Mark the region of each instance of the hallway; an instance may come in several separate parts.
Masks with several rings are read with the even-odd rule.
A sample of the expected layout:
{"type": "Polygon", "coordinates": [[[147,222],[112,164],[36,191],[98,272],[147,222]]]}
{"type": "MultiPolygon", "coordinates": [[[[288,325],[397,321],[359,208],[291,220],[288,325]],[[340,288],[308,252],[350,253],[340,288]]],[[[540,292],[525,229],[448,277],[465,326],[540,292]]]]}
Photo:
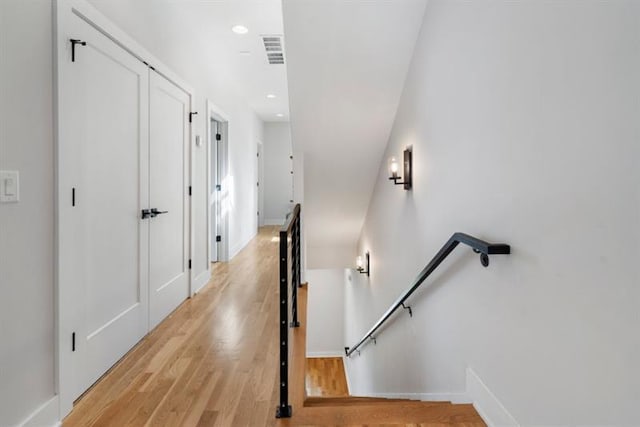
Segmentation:
{"type": "Polygon", "coordinates": [[[277,310],[273,307],[276,303],[277,271],[277,227],[262,227],[258,235],[231,262],[214,264],[211,282],[197,296],[185,302],[135,347],[99,381],[77,401],[72,412],[63,422],[63,426],[244,426],[274,425],[277,402],[277,310]]]}

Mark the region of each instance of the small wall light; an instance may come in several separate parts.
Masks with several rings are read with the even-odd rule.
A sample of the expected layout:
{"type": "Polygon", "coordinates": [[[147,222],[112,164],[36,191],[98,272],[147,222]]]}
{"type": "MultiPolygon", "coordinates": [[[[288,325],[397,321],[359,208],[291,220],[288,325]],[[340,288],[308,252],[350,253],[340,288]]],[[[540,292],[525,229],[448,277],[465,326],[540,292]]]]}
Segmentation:
{"type": "Polygon", "coordinates": [[[370,274],[370,256],[369,252],[365,252],[365,259],[364,261],[362,256],[358,256],[356,260],[357,271],[362,274],[366,274],[368,277],[370,274]],[[364,266],[366,260],[366,271],[364,267],[364,266]]]}
{"type": "Polygon", "coordinates": [[[406,149],[403,153],[403,177],[398,176],[399,167],[399,163],[395,157],[391,157],[389,160],[389,180],[393,180],[395,185],[403,185],[405,190],[411,189],[412,185],[412,153],[410,149],[406,149]]]}

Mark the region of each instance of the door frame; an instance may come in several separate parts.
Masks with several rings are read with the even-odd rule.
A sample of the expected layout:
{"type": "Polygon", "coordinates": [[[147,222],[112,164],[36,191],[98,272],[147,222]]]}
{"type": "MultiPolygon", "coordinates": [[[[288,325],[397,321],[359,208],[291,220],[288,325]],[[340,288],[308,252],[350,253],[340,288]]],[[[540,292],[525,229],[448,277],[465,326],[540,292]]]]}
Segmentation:
{"type": "Polygon", "coordinates": [[[257,175],[257,181],[259,184],[257,190],[257,203],[256,203],[258,212],[257,225],[258,232],[260,227],[264,226],[264,184],[265,186],[264,177],[264,145],[262,141],[258,141],[256,145],[257,155],[257,167],[256,171],[257,175]]]}
{"type": "MultiPolygon", "coordinates": [[[[225,180],[229,172],[229,140],[230,118],[222,109],[217,106],[208,98],[205,105],[207,109],[205,118],[206,122],[207,178],[207,237],[208,241],[207,250],[207,259],[210,265],[212,238],[211,209],[212,193],[211,176],[212,172],[211,155],[211,143],[213,135],[212,133],[211,120],[214,120],[221,124],[223,128],[221,142],[220,158],[217,158],[218,166],[221,170],[219,174],[223,177],[220,183],[216,183],[221,185],[221,192],[228,191],[228,180],[225,180]]],[[[221,232],[221,243],[218,248],[218,260],[225,262],[229,260],[229,219],[227,215],[222,215],[218,219],[221,232]]]]}
{"type": "MultiPolygon", "coordinates": [[[[68,199],[68,189],[62,188],[60,182],[65,172],[60,166],[60,158],[64,156],[63,136],[65,131],[61,128],[68,113],[62,105],[60,94],[68,90],[62,77],[69,66],[68,58],[72,55],[69,39],[73,37],[70,24],[75,17],[79,17],[137,59],[144,63],[153,67],[159,74],[179,87],[189,95],[190,110],[195,113],[195,90],[170,69],[85,0],[54,0],[54,113],[55,189],[54,199],[55,213],[54,223],[55,231],[55,288],[54,292],[55,298],[54,308],[55,324],[54,352],[55,356],[54,371],[55,390],[58,403],[58,419],[63,419],[73,408],[72,356],[70,349],[71,332],[74,328],[73,321],[77,307],[75,296],[67,290],[62,279],[65,275],[65,240],[60,232],[61,220],[60,203],[68,199]]],[[[194,124],[192,122],[189,133],[189,185],[193,185],[194,177],[194,124]]],[[[194,247],[194,217],[193,198],[189,199],[190,214],[189,235],[189,258],[193,259],[194,247]]],[[[192,285],[192,276],[190,280],[190,292],[192,285]]]]}

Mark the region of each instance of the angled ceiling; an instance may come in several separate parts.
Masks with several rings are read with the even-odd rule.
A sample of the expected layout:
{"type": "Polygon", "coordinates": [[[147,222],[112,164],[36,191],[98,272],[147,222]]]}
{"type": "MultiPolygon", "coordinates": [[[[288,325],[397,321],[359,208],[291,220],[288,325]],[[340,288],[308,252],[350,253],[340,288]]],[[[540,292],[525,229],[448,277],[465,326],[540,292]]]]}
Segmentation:
{"type": "Polygon", "coordinates": [[[159,45],[179,50],[188,49],[198,53],[198,60],[204,65],[203,70],[216,80],[221,81],[244,99],[263,121],[289,121],[286,65],[269,65],[262,35],[283,35],[281,0],[87,0],[95,7],[114,21],[153,53],[159,50],[159,45]],[[141,22],[150,27],[156,28],[164,36],[151,39],[146,38],[149,33],[141,30],[141,22]],[[240,35],[233,33],[231,28],[236,25],[242,25],[248,28],[247,34],[240,35]],[[267,94],[274,94],[276,98],[267,98],[267,94]]]}
{"type": "Polygon", "coordinates": [[[353,266],[356,246],[393,122],[417,37],[423,20],[426,0],[283,0],[284,29],[287,46],[287,66],[292,138],[295,152],[304,153],[304,208],[307,251],[307,267],[312,268],[340,268],[353,266]]]}

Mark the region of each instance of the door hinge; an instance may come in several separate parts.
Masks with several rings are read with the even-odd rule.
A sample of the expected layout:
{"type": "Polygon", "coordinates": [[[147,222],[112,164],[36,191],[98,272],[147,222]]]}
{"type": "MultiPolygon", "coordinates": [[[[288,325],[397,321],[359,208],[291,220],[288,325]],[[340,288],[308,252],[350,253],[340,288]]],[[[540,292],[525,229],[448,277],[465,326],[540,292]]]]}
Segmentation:
{"type": "Polygon", "coordinates": [[[191,270],[192,268],[192,261],[193,260],[189,259],[188,264],[189,269],[191,270]]]}
{"type": "Polygon", "coordinates": [[[216,237],[216,242],[221,242],[221,237],[222,236],[218,235],[216,237]]]}
{"type": "Polygon", "coordinates": [[[219,184],[216,185],[216,190],[219,191],[221,191],[221,185],[219,184]]]}
{"type": "Polygon", "coordinates": [[[72,207],[75,207],[76,205],[76,191],[75,187],[73,188],[72,189],[72,207]]]}
{"type": "Polygon", "coordinates": [[[75,352],[76,346],[76,334],[74,331],[72,334],[72,352],[75,352]]]}
{"type": "Polygon", "coordinates": [[[88,44],[84,41],[82,41],[78,39],[70,39],[70,40],[72,47],[72,62],[75,62],[75,49],[77,44],[82,45],[80,46],[85,46],[88,44]]]}
{"type": "Polygon", "coordinates": [[[216,139],[217,141],[221,141],[221,134],[217,133],[216,135],[216,139]]]}
{"type": "Polygon", "coordinates": [[[191,196],[192,196],[192,186],[189,186],[188,191],[188,195],[191,196]]]}
{"type": "Polygon", "coordinates": [[[193,119],[193,116],[198,114],[198,112],[190,112],[189,115],[189,123],[192,123],[193,119]]]}

